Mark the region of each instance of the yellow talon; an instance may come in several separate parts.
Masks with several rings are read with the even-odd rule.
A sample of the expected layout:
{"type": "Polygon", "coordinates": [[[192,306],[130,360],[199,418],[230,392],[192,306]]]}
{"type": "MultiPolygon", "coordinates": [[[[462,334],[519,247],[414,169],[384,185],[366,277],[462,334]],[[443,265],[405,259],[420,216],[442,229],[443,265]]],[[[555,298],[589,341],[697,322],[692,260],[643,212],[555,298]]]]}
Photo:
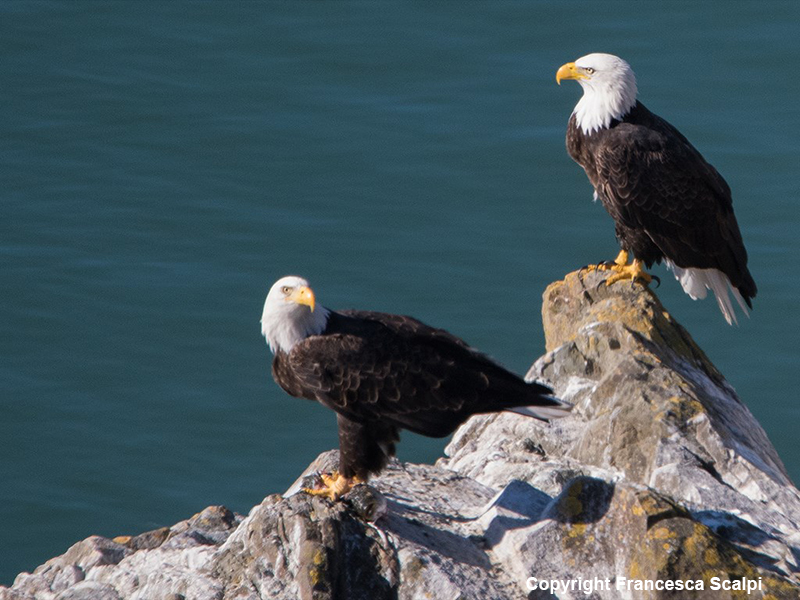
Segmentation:
{"type": "Polygon", "coordinates": [[[351,490],[357,484],[362,482],[361,478],[355,477],[348,478],[343,476],[337,471],[330,474],[321,473],[320,478],[324,486],[319,488],[305,488],[302,490],[311,495],[325,497],[332,501],[336,501],[351,490]]]}
{"type": "Polygon", "coordinates": [[[646,286],[652,281],[653,277],[644,270],[643,262],[635,258],[630,265],[627,264],[629,255],[627,251],[622,250],[612,265],[598,265],[599,270],[612,271],[615,273],[607,279],[605,283],[608,286],[618,281],[629,279],[632,281],[643,281],[646,286]]]}
{"type": "Polygon", "coordinates": [[[333,487],[340,477],[339,471],[334,471],[329,474],[325,473],[320,473],[320,478],[327,489],[328,488],[333,487]]]}
{"type": "Polygon", "coordinates": [[[618,267],[624,266],[627,264],[629,255],[627,251],[622,250],[615,259],[613,264],[609,264],[606,262],[598,264],[591,264],[584,267],[581,270],[601,271],[614,270],[618,267]]]}
{"type": "Polygon", "coordinates": [[[605,270],[613,270],[615,273],[607,279],[605,283],[608,286],[618,281],[629,279],[632,281],[643,281],[645,285],[649,284],[652,280],[652,276],[645,271],[642,262],[638,260],[634,260],[632,264],[623,266],[615,265],[610,266],[605,270]]]}
{"type": "Polygon", "coordinates": [[[622,249],[612,264],[604,263],[588,266],[585,268],[602,271],[612,271],[615,273],[606,279],[605,284],[608,286],[619,281],[629,279],[632,281],[642,281],[647,286],[654,278],[644,270],[643,262],[635,258],[632,263],[628,266],[629,253],[622,249]]]}

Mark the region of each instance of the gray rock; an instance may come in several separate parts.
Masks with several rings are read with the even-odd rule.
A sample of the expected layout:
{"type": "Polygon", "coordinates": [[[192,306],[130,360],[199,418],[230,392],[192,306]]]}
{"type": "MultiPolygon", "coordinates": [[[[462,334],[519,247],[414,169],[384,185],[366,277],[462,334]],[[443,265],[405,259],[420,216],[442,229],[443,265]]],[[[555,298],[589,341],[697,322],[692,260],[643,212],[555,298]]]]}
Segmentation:
{"type": "Polygon", "coordinates": [[[545,291],[543,313],[548,353],[536,362],[527,376],[551,383],[560,396],[576,404],[573,416],[547,424],[513,414],[475,416],[460,428],[436,465],[391,464],[384,473],[337,504],[302,493],[303,479],[336,467],[337,452],[323,453],[283,496],[271,495],[244,518],[214,506],[172,527],[112,540],[91,536],[0,591],[0,600],[107,598],[233,599],[528,598],[646,599],[651,598],[800,598],[800,496],[762,428],[685,330],[672,319],[651,291],[624,283],[605,287],[600,273],[571,274],[545,291]],[[625,587],[630,580],[702,581],[703,592],[663,592],[625,587]],[[715,578],[730,585],[743,579],[761,583],[752,593],[711,588],[715,578]],[[535,577],[537,582],[568,581],[568,588],[528,590],[526,582],[535,577]]]}
{"type": "Polygon", "coordinates": [[[800,497],[763,429],[684,329],[673,321],[651,290],[625,284],[606,287],[600,274],[572,274],[547,288],[543,310],[548,353],[535,363],[527,377],[551,383],[559,396],[576,404],[574,416],[544,426],[505,415],[478,417],[461,428],[445,452],[450,456],[439,464],[470,476],[490,487],[501,488],[514,479],[522,479],[543,490],[556,494],[564,480],[583,473],[615,485],[617,494],[626,485],[644,486],[684,506],[693,520],[733,545],[746,560],[797,583],[800,534],[800,497]],[[503,464],[487,460],[480,448],[493,448],[503,464]],[[520,440],[526,440],[537,452],[520,452],[520,440]]]}
{"type": "Polygon", "coordinates": [[[56,600],[119,600],[120,596],[112,585],[88,581],[82,581],[65,590],[56,596],[56,600]]]}

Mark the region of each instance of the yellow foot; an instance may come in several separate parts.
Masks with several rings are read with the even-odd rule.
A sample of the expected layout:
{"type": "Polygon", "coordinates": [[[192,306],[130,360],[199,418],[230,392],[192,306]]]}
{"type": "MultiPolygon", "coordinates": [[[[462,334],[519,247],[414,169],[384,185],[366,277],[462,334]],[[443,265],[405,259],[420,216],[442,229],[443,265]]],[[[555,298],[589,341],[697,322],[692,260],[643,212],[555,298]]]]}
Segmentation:
{"type": "Polygon", "coordinates": [[[316,488],[303,488],[306,493],[317,496],[322,496],[334,501],[346,494],[357,484],[362,482],[361,478],[355,477],[348,478],[343,476],[337,471],[330,474],[322,473],[319,475],[324,486],[316,488]]]}
{"type": "Polygon", "coordinates": [[[621,250],[619,254],[615,259],[613,263],[604,262],[599,264],[591,264],[584,267],[580,270],[590,270],[594,271],[599,270],[605,271],[606,270],[615,270],[616,267],[623,267],[627,264],[629,255],[627,251],[621,250]]]}
{"type": "Polygon", "coordinates": [[[607,278],[605,282],[607,286],[622,280],[641,281],[645,285],[649,284],[654,278],[660,284],[660,279],[647,273],[644,269],[642,261],[634,259],[632,263],[628,266],[629,253],[622,249],[619,254],[612,263],[606,262],[595,265],[589,265],[583,268],[588,270],[611,271],[615,273],[607,278]]]}
{"type": "Polygon", "coordinates": [[[641,281],[647,286],[654,278],[644,270],[642,261],[634,260],[630,265],[624,264],[621,265],[615,261],[615,263],[610,265],[598,265],[599,270],[612,271],[615,273],[607,278],[605,282],[607,286],[622,280],[641,281]]]}

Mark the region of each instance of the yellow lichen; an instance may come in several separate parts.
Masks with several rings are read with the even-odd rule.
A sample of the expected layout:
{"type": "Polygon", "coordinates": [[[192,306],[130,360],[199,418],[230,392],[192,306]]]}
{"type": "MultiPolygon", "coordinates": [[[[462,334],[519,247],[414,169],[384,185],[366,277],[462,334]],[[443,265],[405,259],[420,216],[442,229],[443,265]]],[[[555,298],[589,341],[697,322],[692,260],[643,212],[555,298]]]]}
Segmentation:
{"type": "Polygon", "coordinates": [[[637,561],[634,559],[631,563],[629,569],[629,579],[639,579],[643,578],[641,569],[637,561]]]}
{"type": "Polygon", "coordinates": [[[715,548],[707,548],[704,554],[705,561],[708,566],[714,566],[720,563],[720,556],[715,548]]]}
{"type": "Polygon", "coordinates": [[[321,585],[325,585],[325,579],[326,571],[324,567],[327,561],[327,555],[324,547],[318,547],[311,558],[311,563],[308,568],[308,574],[311,585],[315,588],[321,585]]]}
{"type": "Polygon", "coordinates": [[[587,525],[582,523],[576,523],[569,528],[568,535],[573,538],[575,537],[582,536],[586,533],[587,525]]]}
{"type": "Polygon", "coordinates": [[[665,527],[658,527],[652,531],[652,534],[655,539],[666,539],[675,537],[675,533],[671,531],[665,527]]]}

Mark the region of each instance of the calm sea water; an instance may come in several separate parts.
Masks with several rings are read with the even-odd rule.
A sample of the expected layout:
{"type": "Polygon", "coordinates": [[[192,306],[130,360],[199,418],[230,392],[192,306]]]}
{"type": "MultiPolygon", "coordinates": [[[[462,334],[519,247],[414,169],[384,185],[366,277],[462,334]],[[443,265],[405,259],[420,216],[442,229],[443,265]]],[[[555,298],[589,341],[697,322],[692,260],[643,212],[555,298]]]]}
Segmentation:
{"type": "MultiPolygon", "coordinates": [[[[577,84],[554,85],[556,67],[591,51],[616,52],[634,65],[644,103],[677,125],[728,178],[759,290],[753,317],[736,328],[727,327],[713,301],[692,302],[662,267],[660,297],[693,334],[762,423],[796,481],[800,479],[798,305],[798,156],[799,3],[618,3],[528,2],[318,3],[6,2],[0,3],[0,182],[0,506],[0,584],[92,534],[130,534],[174,523],[214,503],[244,512],[269,493],[283,491],[318,453],[337,445],[333,415],[314,404],[287,397],[270,379],[270,355],[259,333],[260,305],[272,281],[291,272],[309,277],[320,301],[333,308],[355,307],[407,313],[452,331],[521,373],[542,353],[541,295],[546,285],[585,263],[616,256],[612,222],[599,205],[592,204],[589,183],[564,150],[565,123],[580,93],[577,84]]],[[[399,454],[405,460],[434,461],[445,443],[406,434],[399,454]]]]}

